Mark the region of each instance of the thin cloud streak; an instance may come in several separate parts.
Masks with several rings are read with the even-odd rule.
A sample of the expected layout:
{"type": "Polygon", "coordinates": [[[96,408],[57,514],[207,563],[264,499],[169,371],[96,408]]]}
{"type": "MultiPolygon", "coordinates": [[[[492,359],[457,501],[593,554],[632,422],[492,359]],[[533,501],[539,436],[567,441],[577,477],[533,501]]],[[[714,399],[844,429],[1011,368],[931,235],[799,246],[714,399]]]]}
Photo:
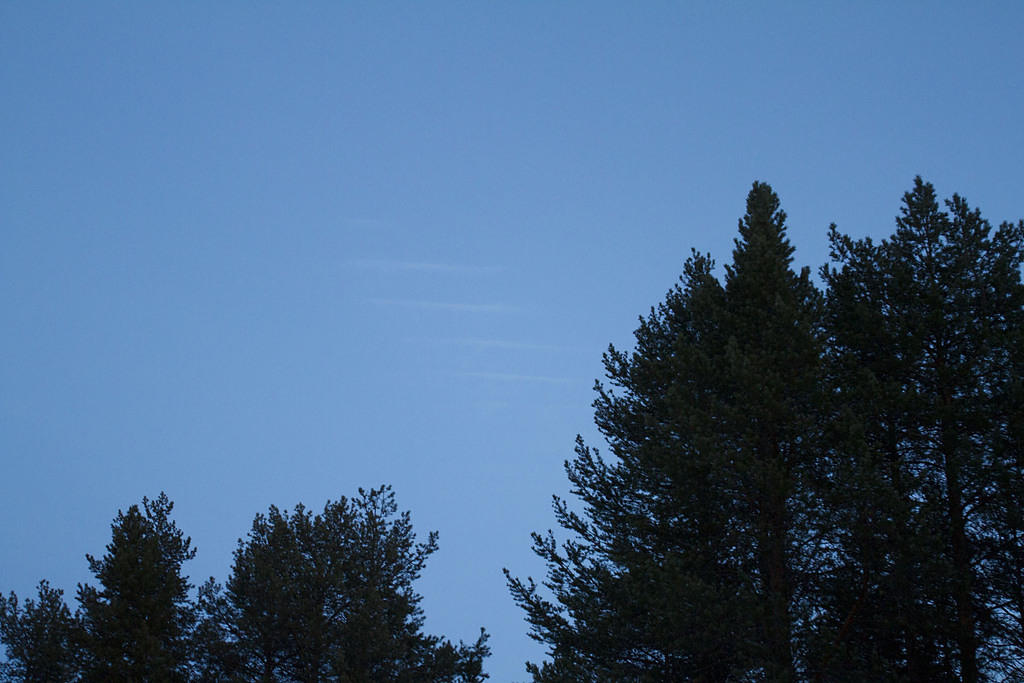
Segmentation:
{"type": "Polygon", "coordinates": [[[567,384],[574,381],[568,378],[551,376],[529,375],[513,373],[489,372],[464,372],[458,374],[463,377],[496,381],[517,382],[536,382],[552,384],[567,384]]]}
{"type": "Polygon", "coordinates": [[[381,219],[364,217],[353,217],[344,221],[349,225],[359,227],[375,228],[376,227],[387,225],[387,221],[381,219]]]}
{"type": "Polygon", "coordinates": [[[429,343],[487,349],[562,352],[580,352],[586,350],[576,347],[498,339],[470,338],[442,338],[440,339],[427,339],[429,343]]]}
{"type": "Polygon", "coordinates": [[[456,312],[479,313],[504,313],[515,312],[520,309],[501,304],[476,304],[398,299],[372,298],[367,300],[370,304],[432,310],[443,310],[456,312]]]}
{"type": "Polygon", "coordinates": [[[354,259],[347,262],[350,267],[363,269],[393,272],[397,271],[447,273],[462,273],[466,274],[481,273],[491,273],[503,270],[501,266],[453,264],[445,263],[407,261],[384,259],[354,259]]]}

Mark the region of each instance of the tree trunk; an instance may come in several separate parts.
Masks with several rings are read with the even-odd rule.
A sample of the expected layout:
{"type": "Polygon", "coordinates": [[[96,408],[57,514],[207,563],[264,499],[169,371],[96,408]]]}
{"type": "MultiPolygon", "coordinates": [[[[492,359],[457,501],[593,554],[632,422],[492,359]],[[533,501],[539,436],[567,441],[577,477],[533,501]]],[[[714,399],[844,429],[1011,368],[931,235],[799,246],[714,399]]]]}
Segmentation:
{"type": "Polygon", "coordinates": [[[791,592],[788,567],[786,509],[786,479],[782,472],[783,468],[777,446],[774,446],[774,459],[765,464],[767,474],[764,494],[766,499],[763,511],[764,545],[761,550],[763,579],[767,603],[766,644],[768,648],[768,681],[780,683],[788,683],[797,679],[793,660],[790,606],[791,592]]]}

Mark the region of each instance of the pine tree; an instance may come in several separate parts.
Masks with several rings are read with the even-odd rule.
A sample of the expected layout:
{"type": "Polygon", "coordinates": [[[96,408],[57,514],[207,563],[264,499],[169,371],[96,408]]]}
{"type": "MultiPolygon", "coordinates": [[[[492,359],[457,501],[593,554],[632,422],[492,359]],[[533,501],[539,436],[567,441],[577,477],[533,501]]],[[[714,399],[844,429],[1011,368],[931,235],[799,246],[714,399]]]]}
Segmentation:
{"type": "Polygon", "coordinates": [[[598,452],[578,440],[575,459],[565,466],[582,510],[555,499],[556,520],[573,536],[560,547],[552,534],[534,536],[534,551],[548,563],[547,598],[533,581],[507,577],[514,598],[526,611],[533,638],[549,645],[550,662],[528,667],[537,681],[795,680],[804,667],[802,657],[812,614],[811,585],[821,553],[815,552],[821,536],[820,496],[814,495],[822,477],[820,406],[824,403],[821,370],[820,297],[805,268],[799,275],[791,270],[792,249],[785,235],[785,216],[770,186],[754,183],[724,286],[713,277],[711,258],[695,254],[686,264],[682,281],[639,326],[632,355],[610,348],[604,363],[611,390],[598,383],[594,417],[616,460],[607,463],[598,452]]]}
{"type": "Polygon", "coordinates": [[[7,662],[0,664],[0,680],[39,683],[57,683],[77,680],[80,666],[79,648],[81,637],[79,625],[64,601],[62,590],[52,588],[45,580],[39,583],[37,599],[27,599],[20,606],[17,596],[12,592],[7,599],[0,598],[0,641],[6,645],[7,662]]]}
{"type": "Polygon", "coordinates": [[[437,533],[430,533],[425,543],[416,543],[409,513],[398,514],[393,492],[387,487],[361,492],[358,498],[327,502],[322,513],[315,515],[300,504],[290,512],[271,507],[267,515],[257,515],[247,539],[240,540],[231,574],[223,591],[212,585],[205,586],[201,600],[206,614],[200,630],[222,634],[224,644],[207,647],[215,664],[207,668],[220,680],[292,681],[297,680],[476,682],[486,679],[481,663],[489,653],[484,632],[474,645],[459,645],[422,633],[423,616],[413,584],[437,546],[437,533]]]}
{"type": "Polygon", "coordinates": [[[101,559],[87,554],[89,567],[101,586],[79,585],[78,593],[85,636],[85,681],[182,681],[188,679],[190,668],[190,642],[195,616],[189,597],[190,584],[182,572],[182,564],[195,556],[195,549],[170,517],[174,505],[162,492],[155,500],[143,498],[142,506],[134,505],[124,512],[119,512],[112,525],[112,539],[101,559]]]}
{"type": "Polygon", "coordinates": [[[1012,599],[1021,584],[1020,455],[1022,290],[1019,276],[1024,227],[1005,224],[990,238],[990,225],[956,194],[941,211],[932,186],[917,178],[913,190],[906,194],[894,237],[877,245],[832,233],[834,258],[841,267],[826,270],[833,365],[847,405],[863,429],[861,455],[844,473],[843,489],[861,493],[841,501],[846,532],[839,545],[844,558],[828,590],[835,648],[845,651],[840,669],[880,679],[978,681],[1019,667],[1020,602],[1012,599]]]}

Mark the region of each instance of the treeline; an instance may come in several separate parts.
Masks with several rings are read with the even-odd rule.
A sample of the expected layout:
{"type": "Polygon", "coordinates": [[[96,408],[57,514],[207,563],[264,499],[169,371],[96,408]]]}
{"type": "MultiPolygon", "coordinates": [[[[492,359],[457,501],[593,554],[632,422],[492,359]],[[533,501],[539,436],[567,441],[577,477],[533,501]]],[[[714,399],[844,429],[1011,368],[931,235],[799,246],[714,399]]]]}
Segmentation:
{"type": "MultiPolygon", "coordinates": [[[[959,195],[939,206],[933,187],[918,178],[904,198],[894,235],[877,243],[830,231],[832,262],[820,270],[821,290],[806,268],[796,273],[779,199],[767,184],[753,184],[730,263],[719,281],[711,257],[693,253],[679,283],[639,326],[631,353],[610,347],[604,358],[607,384],[598,383],[595,420],[614,457],[607,459],[581,440],[566,468],[577,501],[554,500],[555,517],[569,538],[535,534],[534,550],[548,565],[543,584],[506,573],[513,598],[525,611],[532,637],[548,646],[548,660],[526,666],[536,682],[673,681],[902,681],[926,683],[1024,680],[1024,221],[994,228],[959,195]]],[[[10,680],[161,681],[480,681],[487,634],[469,646],[426,635],[413,583],[436,546],[436,534],[417,545],[407,513],[397,516],[393,494],[385,487],[330,504],[316,515],[302,507],[257,516],[223,587],[209,581],[193,599],[180,567],[196,552],[170,518],[171,504],[163,495],[118,515],[105,556],[87,559],[99,587],[80,586],[73,614],[60,593],[42,582],[37,598],[20,603],[13,594],[0,604],[0,634],[9,654],[4,673],[10,680]]]]}
{"type": "Polygon", "coordinates": [[[581,441],[566,469],[578,503],[555,500],[555,515],[568,540],[536,534],[533,549],[548,565],[545,587],[508,575],[512,595],[525,610],[534,638],[548,646],[549,661],[529,666],[536,681],[1023,681],[1024,677],[1024,294],[1021,279],[1024,222],[993,228],[959,195],[939,206],[933,187],[919,178],[904,199],[894,235],[884,241],[855,240],[831,228],[832,262],[820,272],[823,292],[805,269],[795,273],[780,200],[769,186],[755,182],[723,282],[716,277],[710,257],[694,253],[677,287],[639,324],[632,353],[610,347],[604,358],[607,384],[597,384],[596,422],[614,457],[608,459],[581,441]]]}
{"type": "Polygon", "coordinates": [[[239,540],[230,576],[222,587],[212,579],[193,592],[181,566],[196,555],[191,543],[171,518],[173,504],[164,494],[118,513],[112,525],[112,539],[102,558],[86,557],[98,585],[78,585],[76,612],[67,606],[60,591],[41,581],[36,599],[0,598],[0,638],[6,646],[8,661],[0,666],[2,680],[47,682],[74,681],[386,681],[470,683],[485,680],[481,662],[489,653],[485,631],[471,646],[424,634],[420,597],[411,586],[438,545],[436,532],[417,544],[408,512],[398,513],[393,492],[386,486],[328,504],[316,515],[299,504],[291,512],[274,507],[256,517],[247,538],[239,540]]]}

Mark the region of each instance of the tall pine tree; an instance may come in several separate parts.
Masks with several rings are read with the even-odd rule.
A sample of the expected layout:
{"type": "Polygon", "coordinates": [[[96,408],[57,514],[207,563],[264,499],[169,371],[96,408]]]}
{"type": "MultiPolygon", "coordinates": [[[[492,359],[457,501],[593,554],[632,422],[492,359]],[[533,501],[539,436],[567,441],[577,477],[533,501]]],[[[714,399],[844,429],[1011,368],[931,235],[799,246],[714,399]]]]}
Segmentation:
{"type": "Polygon", "coordinates": [[[583,508],[580,512],[556,498],[555,513],[560,525],[574,536],[560,546],[552,535],[535,535],[534,550],[548,563],[547,598],[533,581],[508,577],[513,597],[526,611],[533,638],[549,645],[550,662],[529,667],[537,681],[576,680],[794,680],[800,675],[813,606],[811,585],[821,553],[816,552],[820,537],[821,423],[822,390],[820,298],[806,270],[795,274],[780,201],[768,185],[754,183],[724,286],[714,278],[710,258],[695,254],[686,264],[682,281],[638,328],[633,353],[608,350],[604,362],[611,389],[598,385],[595,420],[616,459],[610,463],[581,441],[566,471],[583,508]]]}
{"type": "Polygon", "coordinates": [[[839,545],[843,560],[827,590],[835,651],[843,651],[841,670],[878,679],[975,681],[1020,671],[1021,580],[1020,457],[1022,312],[1024,300],[1020,279],[1024,226],[1004,224],[993,234],[988,223],[956,194],[941,211],[932,186],[917,178],[913,190],[906,194],[894,237],[877,245],[832,233],[833,255],[840,267],[826,270],[831,358],[846,405],[862,428],[860,456],[841,473],[843,489],[861,492],[840,502],[845,532],[839,545]]]}
{"type": "Polygon", "coordinates": [[[87,556],[90,568],[101,586],[79,585],[78,593],[85,644],[85,681],[188,681],[191,663],[191,635],[196,615],[189,597],[190,584],[182,572],[182,564],[195,556],[195,549],[170,517],[174,505],[162,492],[155,500],[143,499],[142,506],[134,505],[124,512],[119,512],[112,525],[112,539],[101,559],[87,556]]]}

